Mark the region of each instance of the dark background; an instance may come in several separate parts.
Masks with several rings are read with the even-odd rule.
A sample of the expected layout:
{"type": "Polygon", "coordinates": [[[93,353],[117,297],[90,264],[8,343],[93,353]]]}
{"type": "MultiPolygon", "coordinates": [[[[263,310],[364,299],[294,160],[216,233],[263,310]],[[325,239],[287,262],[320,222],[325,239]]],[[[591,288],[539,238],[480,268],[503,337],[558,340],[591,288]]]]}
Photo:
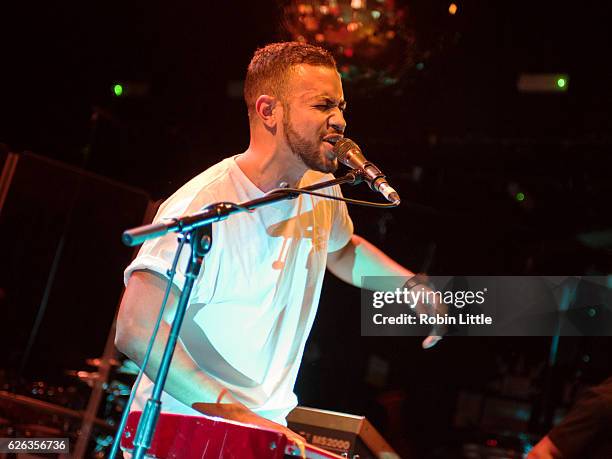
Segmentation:
{"type": "MultiPolygon", "coordinates": [[[[398,1],[407,8],[425,68],[410,68],[395,86],[368,90],[346,83],[348,135],[387,172],[404,199],[400,209],[386,211],[358,208],[350,210],[359,232],[409,268],[443,275],[558,275],[607,274],[611,272],[612,183],[610,179],[612,78],[610,14],[604,3],[459,1],[459,14],[450,17],[447,1],[398,1]],[[568,92],[545,94],[519,93],[516,84],[520,73],[567,73],[570,79],[568,92]],[[514,198],[519,190],[527,196],[521,203],[514,198]]],[[[2,7],[0,34],[0,138],[14,153],[28,150],[145,190],[155,200],[164,198],[190,178],[222,158],[245,150],[248,144],[248,124],[243,100],[232,95],[255,48],[285,37],[279,27],[283,7],[275,2],[190,2],[158,4],[144,1],[79,3],[71,1],[2,7]],[[113,97],[110,87],[116,81],[133,81],[149,89],[143,97],[113,97]]],[[[546,390],[544,369],[551,343],[550,338],[445,339],[434,350],[421,351],[419,340],[359,337],[358,291],[327,277],[318,317],[306,352],[297,389],[304,405],[368,415],[403,453],[424,457],[443,447],[488,430],[476,424],[465,430],[456,428],[457,402],[466,391],[528,402],[535,410],[547,390],[557,406],[567,406],[580,385],[597,382],[610,373],[609,338],[562,338],[552,387],[546,390]],[[529,389],[518,394],[499,389],[498,381],[521,377],[529,389]],[[377,381],[372,357],[386,369],[377,381]]],[[[373,198],[365,187],[346,191],[346,195],[373,198]]],[[[547,426],[532,419],[528,426],[535,435],[547,426]]],[[[98,338],[102,344],[108,329],[102,329],[98,338]]],[[[115,304],[108,304],[111,318],[115,304]]]]}

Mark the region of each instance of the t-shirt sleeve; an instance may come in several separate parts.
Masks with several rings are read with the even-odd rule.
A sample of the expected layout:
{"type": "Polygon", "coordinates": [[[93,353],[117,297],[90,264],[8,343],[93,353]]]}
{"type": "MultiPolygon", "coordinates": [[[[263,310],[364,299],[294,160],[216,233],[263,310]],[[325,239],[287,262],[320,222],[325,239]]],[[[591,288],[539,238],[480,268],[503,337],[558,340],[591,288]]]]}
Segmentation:
{"type": "MultiPolygon", "coordinates": [[[[170,233],[163,237],[147,240],[141,247],[136,257],[124,271],[124,282],[126,286],[132,273],[138,270],[147,270],[155,272],[165,277],[169,277],[168,273],[171,268],[177,250],[179,245],[178,234],[170,233]]],[[[153,220],[154,223],[197,212],[206,205],[215,202],[213,196],[205,190],[194,193],[185,193],[180,190],[162,204],[153,220]]],[[[188,244],[184,244],[173,280],[173,284],[181,291],[185,281],[185,274],[191,248],[188,244]]]]}
{"type": "MultiPolygon", "coordinates": [[[[334,203],[334,207],[332,225],[328,247],[328,252],[334,252],[341,249],[348,243],[352,236],[354,231],[353,223],[348,211],[346,203],[341,201],[331,201],[334,203]]],[[[339,186],[334,186],[332,189],[332,194],[339,197],[342,197],[342,193],[339,186]]]]}

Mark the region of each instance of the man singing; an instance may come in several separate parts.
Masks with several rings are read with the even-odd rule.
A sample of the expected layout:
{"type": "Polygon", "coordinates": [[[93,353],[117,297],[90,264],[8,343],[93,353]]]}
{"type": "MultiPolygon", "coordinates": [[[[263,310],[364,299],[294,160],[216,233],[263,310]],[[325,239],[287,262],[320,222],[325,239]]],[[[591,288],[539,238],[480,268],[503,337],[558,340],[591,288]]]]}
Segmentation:
{"type": "MultiPolygon", "coordinates": [[[[353,233],[353,225],[345,203],[302,194],[297,198],[236,215],[213,225],[213,246],[196,281],[162,398],[162,412],[200,415],[192,406],[198,401],[222,408],[211,412],[234,420],[279,430],[295,440],[300,438],[286,427],[285,416],[298,404],[293,390],[305,344],[317,310],[325,268],[345,281],[359,287],[363,276],[415,276],[411,271],[399,265],[367,241],[353,233]]],[[[244,89],[250,124],[250,142],[247,151],[219,162],[184,185],[161,206],[155,220],[193,213],[212,203],[223,201],[238,203],[258,198],[283,183],[299,188],[331,178],[338,165],[332,146],[345,132],[344,112],[346,108],[340,76],[333,57],[323,49],[307,44],[291,42],[271,44],[257,51],[248,67],[244,89]]],[[[125,273],[127,287],[118,316],[116,346],[140,365],[161,303],[177,242],[175,234],[146,242],[125,273]]],[[[184,250],[163,322],[144,379],[137,392],[134,409],[141,410],[150,395],[183,281],[188,250],[184,250]]],[[[342,196],[338,185],[322,191],[332,196],[342,196]]],[[[430,347],[440,338],[429,336],[422,346],[430,347]]],[[[381,291],[402,286],[380,284],[381,291]]]]}

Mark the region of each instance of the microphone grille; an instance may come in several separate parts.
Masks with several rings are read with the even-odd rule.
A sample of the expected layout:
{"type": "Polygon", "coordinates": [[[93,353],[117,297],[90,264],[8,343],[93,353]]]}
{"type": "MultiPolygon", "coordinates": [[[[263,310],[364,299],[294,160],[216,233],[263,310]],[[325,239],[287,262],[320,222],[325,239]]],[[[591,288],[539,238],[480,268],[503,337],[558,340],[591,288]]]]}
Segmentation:
{"type": "Polygon", "coordinates": [[[340,162],[344,164],[349,150],[354,149],[361,151],[357,144],[349,138],[344,137],[338,140],[335,144],[333,150],[337,157],[340,162]]]}

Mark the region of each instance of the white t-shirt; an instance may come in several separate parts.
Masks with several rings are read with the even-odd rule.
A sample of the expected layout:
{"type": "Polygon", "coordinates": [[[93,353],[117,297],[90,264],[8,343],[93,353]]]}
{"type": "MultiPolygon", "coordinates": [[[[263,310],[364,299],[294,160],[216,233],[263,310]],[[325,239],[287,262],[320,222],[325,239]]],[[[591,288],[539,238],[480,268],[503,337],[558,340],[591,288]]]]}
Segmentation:
{"type": "MultiPolygon", "coordinates": [[[[293,389],[306,341],[316,314],[328,253],[341,249],[350,239],[354,228],[345,203],[307,195],[301,195],[294,200],[284,201],[260,208],[251,213],[239,213],[213,225],[213,244],[195,284],[180,334],[180,340],[194,361],[209,375],[226,387],[243,403],[259,415],[284,425],[286,415],[298,404],[293,389]]],[[[194,213],[209,204],[222,201],[238,203],[265,196],[237,166],[236,157],[230,157],[213,166],[184,185],[161,206],[154,220],[194,213]]],[[[125,271],[125,283],[133,271],[146,269],[165,275],[170,267],[177,247],[176,234],[144,242],[138,255],[125,271]]],[[[195,415],[199,413],[163,392],[161,411],[195,415]]],[[[137,392],[133,409],[142,409],[152,390],[152,383],[145,375],[137,392]]],[[[190,247],[185,245],[174,282],[181,290],[190,247]]],[[[329,174],[308,171],[299,183],[301,187],[332,178],[329,174]]],[[[336,186],[320,191],[327,194],[341,196],[340,188],[336,186]]]]}

